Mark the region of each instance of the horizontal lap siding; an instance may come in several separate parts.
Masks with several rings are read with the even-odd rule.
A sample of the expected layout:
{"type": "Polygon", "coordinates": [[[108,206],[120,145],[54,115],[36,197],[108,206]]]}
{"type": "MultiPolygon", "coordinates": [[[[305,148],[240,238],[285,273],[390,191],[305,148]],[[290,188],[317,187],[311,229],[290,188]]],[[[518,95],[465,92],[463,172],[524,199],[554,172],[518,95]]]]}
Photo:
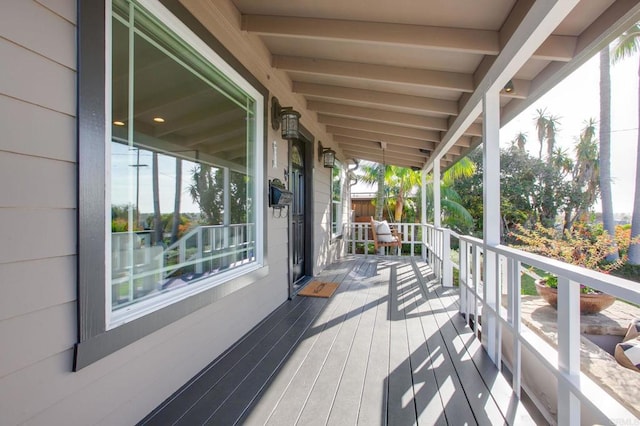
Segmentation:
{"type": "MultiPolygon", "coordinates": [[[[0,424],[132,424],[139,420],[285,300],[287,295],[287,270],[286,219],[275,219],[268,214],[270,276],[176,322],[75,373],[71,371],[76,338],[77,194],[76,88],[75,0],[5,0],[0,15],[0,124],[3,136],[0,140],[0,334],[0,424]]],[[[282,170],[268,170],[282,179],[282,170]]]]}
{"type": "Polygon", "coordinates": [[[76,88],[75,51],[75,0],[28,1],[22,0],[8,0],[3,3],[0,20],[0,126],[3,135],[0,140],[0,295],[0,339],[2,346],[0,353],[0,425],[25,422],[60,399],[68,382],[76,380],[70,372],[72,351],[76,338],[76,177],[75,94],[76,88]]]}

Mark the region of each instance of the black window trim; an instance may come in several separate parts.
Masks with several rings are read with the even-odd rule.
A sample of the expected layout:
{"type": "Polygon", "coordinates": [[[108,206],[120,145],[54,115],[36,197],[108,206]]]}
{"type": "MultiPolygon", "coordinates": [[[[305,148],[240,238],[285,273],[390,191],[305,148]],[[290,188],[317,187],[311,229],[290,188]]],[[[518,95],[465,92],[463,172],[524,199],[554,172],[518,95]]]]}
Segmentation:
{"type": "MultiPolygon", "coordinates": [[[[269,272],[267,246],[267,209],[263,207],[257,214],[263,214],[263,267],[218,285],[115,328],[106,331],[106,305],[105,267],[106,209],[105,200],[106,180],[105,159],[106,151],[105,134],[106,130],[105,91],[105,43],[107,8],[111,2],[103,0],[77,0],[77,122],[78,152],[77,157],[78,207],[77,212],[78,234],[77,291],[78,297],[77,310],[78,332],[74,350],[73,371],[77,371],[106,356],[246,286],[266,277],[269,272]]],[[[263,96],[263,152],[267,153],[268,90],[177,0],[160,0],[160,2],[252,85],[263,96]]],[[[266,155],[263,155],[263,182],[267,181],[266,155]]],[[[267,201],[267,190],[263,187],[263,199],[267,201]]]]}

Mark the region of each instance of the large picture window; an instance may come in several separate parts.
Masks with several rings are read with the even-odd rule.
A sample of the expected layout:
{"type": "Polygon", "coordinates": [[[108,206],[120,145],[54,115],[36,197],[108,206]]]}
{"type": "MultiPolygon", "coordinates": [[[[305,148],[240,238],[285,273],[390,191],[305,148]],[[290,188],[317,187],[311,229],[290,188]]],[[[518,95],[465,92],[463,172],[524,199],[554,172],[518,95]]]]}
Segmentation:
{"type": "Polygon", "coordinates": [[[111,278],[108,283],[108,293],[111,297],[110,327],[202,289],[259,262],[256,251],[256,215],[255,210],[257,166],[256,141],[257,93],[241,81],[223,73],[216,65],[217,58],[200,51],[136,2],[125,0],[113,0],[111,63],[112,110],[110,153],[111,171],[111,278]]]}
{"type": "Polygon", "coordinates": [[[80,173],[79,218],[79,340],[74,368],[79,368],[147,334],[268,274],[264,262],[264,169],[263,162],[266,90],[234,60],[178,2],[161,0],[115,0],[109,1],[81,0],[79,23],[79,165],[80,173]],[[96,48],[107,35],[102,54],[96,48]],[[104,127],[94,118],[104,116],[104,127]],[[99,64],[104,70],[104,78],[99,75],[99,64]]]}

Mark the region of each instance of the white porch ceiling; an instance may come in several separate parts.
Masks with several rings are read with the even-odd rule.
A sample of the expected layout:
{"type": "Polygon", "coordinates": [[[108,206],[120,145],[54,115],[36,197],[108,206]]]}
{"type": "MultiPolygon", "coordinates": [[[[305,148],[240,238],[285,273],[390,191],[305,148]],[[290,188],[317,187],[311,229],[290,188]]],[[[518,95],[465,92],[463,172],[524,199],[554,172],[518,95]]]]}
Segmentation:
{"type": "Polygon", "coordinates": [[[345,157],[378,161],[383,159],[381,142],[386,142],[384,160],[397,165],[429,169],[437,159],[445,169],[481,141],[482,125],[479,121],[483,94],[491,88],[502,88],[509,79],[514,81],[515,91],[501,94],[502,123],[510,120],[640,18],[640,1],[620,0],[399,0],[297,0],[232,0],[242,17],[242,29],[260,37],[272,56],[272,65],[289,75],[292,90],[306,98],[308,109],[317,112],[318,121],[324,124],[345,157]]]}

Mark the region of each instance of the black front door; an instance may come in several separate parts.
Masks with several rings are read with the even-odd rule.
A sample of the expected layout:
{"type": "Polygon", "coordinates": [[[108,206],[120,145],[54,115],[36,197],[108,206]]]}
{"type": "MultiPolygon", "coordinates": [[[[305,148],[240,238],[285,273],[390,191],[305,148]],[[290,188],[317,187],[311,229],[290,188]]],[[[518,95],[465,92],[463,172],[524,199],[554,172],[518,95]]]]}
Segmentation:
{"type": "Polygon", "coordinates": [[[305,247],[305,145],[301,140],[293,140],[291,149],[290,189],[293,193],[293,201],[290,210],[291,222],[292,270],[292,280],[294,285],[300,281],[305,275],[305,258],[306,256],[305,247]]]}

